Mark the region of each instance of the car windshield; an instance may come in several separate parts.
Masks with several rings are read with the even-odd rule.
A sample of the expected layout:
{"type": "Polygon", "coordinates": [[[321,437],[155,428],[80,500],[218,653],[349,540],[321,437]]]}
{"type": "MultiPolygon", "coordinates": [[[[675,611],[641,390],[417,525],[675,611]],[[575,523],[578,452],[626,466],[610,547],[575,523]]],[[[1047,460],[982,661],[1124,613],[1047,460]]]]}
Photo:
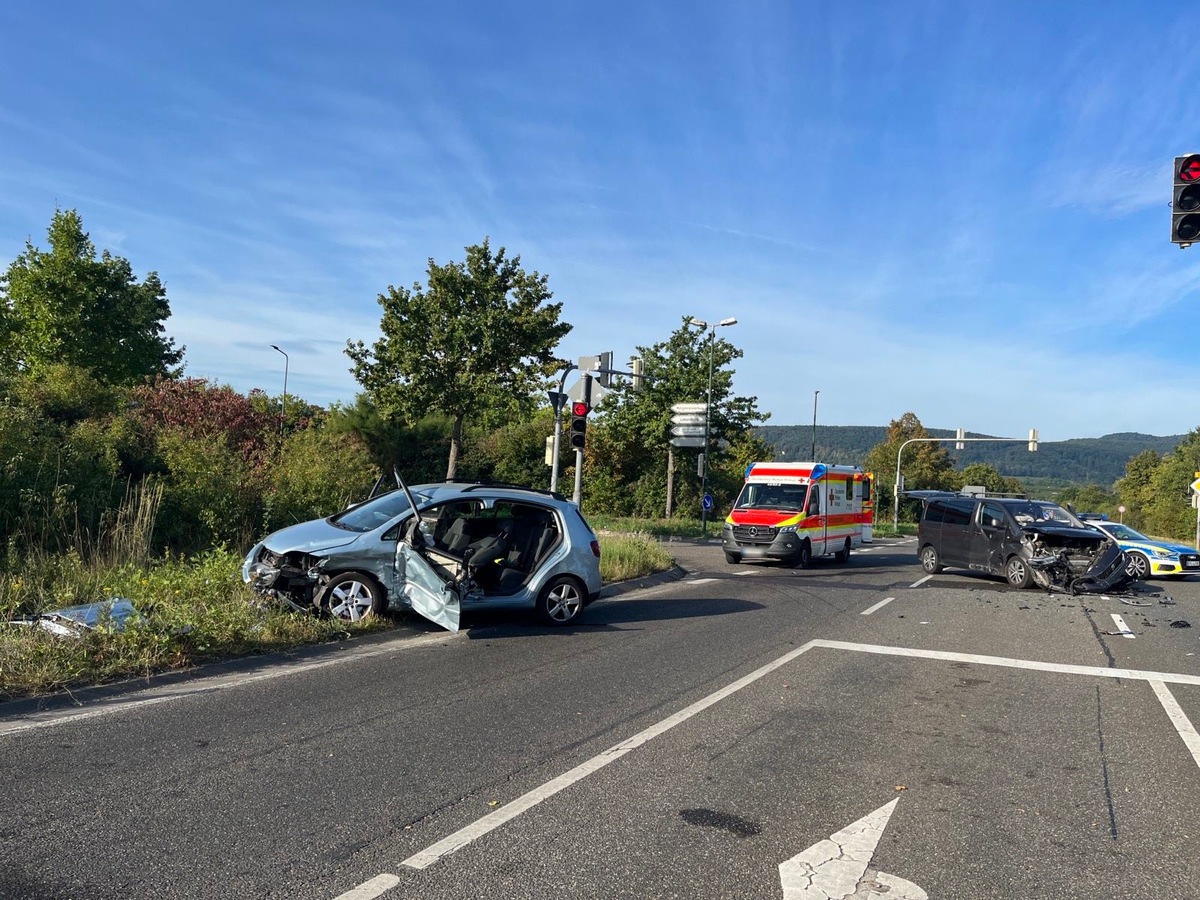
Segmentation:
{"type": "Polygon", "coordinates": [[[1118,540],[1141,541],[1147,541],[1151,539],[1131,528],[1122,524],[1106,522],[1102,528],[1118,540]]]}
{"type": "MultiPolygon", "coordinates": [[[[365,533],[384,525],[412,509],[405,491],[397,489],[368,500],[330,518],[332,524],[350,531],[365,533]]],[[[427,499],[424,495],[414,492],[418,504],[427,499]]]]}
{"type": "Polygon", "coordinates": [[[786,485],[774,483],[749,483],[744,486],[734,505],[734,509],[779,509],[800,511],[804,509],[808,489],[808,485],[786,485]]]}
{"type": "Polygon", "coordinates": [[[1016,521],[1022,525],[1055,525],[1077,527],[1086,527],[1084,523],[1062,507],[1048,502],[1029,501],[1023,503],[1011,505],[1009,509],[1016,521]]]}

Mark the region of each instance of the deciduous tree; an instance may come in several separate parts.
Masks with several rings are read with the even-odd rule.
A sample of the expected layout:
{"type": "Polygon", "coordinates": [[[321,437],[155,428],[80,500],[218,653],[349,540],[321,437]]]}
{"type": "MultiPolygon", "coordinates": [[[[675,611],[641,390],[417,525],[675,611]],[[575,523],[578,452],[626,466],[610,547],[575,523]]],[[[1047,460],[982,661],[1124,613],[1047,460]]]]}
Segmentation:
{"type": "Polygon", "coordinates": [[[386,414],[394,414],[407,421],[417,421],[437,410],[453,420],[447,477],[455,477],[467,416],[489,418],[531,404],[534,392],[547,385],[547,378],[564,364],[553,353],[559,341],[572,327],[559,321],[562,303],[551,303],[547,276],[522,270],[519,256],[509,258],[504,248],[493,252],[487,239],[466,249],[466,261],[440,265],[430,258],[427,269],[427,285],[414,284],[411,290],[392,286],[377,298],[383,310],[380,325],[382,336],[369,348],[361,341],[348,342],[346,352],[353,362],[352,372],[376,405],[386,414]]]}
{"type": "Polygon", "coordinates": [[[134,384],[147,376],[174,374],[184,355],[165,334],[164,323],[171,313],[165,289],[154,271],[139,283],[128,261],[105,250],[99,258],[76,210],[57,210],[48,229],[49,250],[43,251],[27,240],[26,249],[0,278],[0,371],[38,375],[45,367],[62,364],[77,367],[110,384],[134,384]]]}

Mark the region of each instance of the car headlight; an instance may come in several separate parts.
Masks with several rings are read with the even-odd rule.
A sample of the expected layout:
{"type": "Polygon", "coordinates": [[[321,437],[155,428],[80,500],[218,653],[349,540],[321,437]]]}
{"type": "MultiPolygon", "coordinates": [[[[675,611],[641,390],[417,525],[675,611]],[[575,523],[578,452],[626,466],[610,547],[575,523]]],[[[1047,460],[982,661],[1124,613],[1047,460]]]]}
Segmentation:
{"type": "Polygon", "coordinates": [[[242,578],[245,583],[249,583],[251,579],[251,568],[262,548],[262,543],[260,542],[253,547],[248,553],[243,561],[242,570],[242,578]]]}
{"type": "Polygon", "coordinates": [[[1178,555],[1174,552],[1163,548],[1154,548],[1152,551],[1155,556],[1161,559],[1169,559],[1174,558],[1178,555]]]}
{"type": "Polygon", "coordinates": [[[779,528],[779,533],[795,533],[797,530],[797,525],[789,525],[783,526],[779,528]]]}

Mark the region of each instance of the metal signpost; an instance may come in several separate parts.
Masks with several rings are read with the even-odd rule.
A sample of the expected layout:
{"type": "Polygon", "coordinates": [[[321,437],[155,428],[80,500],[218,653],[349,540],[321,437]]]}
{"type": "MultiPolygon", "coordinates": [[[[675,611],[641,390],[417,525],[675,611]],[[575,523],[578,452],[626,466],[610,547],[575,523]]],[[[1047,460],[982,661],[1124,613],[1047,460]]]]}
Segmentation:
{"type": "Polygon", "coordinates": [[[1036,451],[1038,446],[1038,434],[1037,429],[1031,429],[1028,437],[1023,439],[1007,438],[967,438],[962,435],[962,429],[959,429],[955,437],[941,438],[913,438],[902,443],[897,454],[896,478],[894,494],[894,527],[898,532],[900,499],[903,481],[901,474],[901,459],[904,448],[912,443],[921,442],[953,442],[958,449],[966,442],[1027,442],[1029,451],[1036,451]]]}

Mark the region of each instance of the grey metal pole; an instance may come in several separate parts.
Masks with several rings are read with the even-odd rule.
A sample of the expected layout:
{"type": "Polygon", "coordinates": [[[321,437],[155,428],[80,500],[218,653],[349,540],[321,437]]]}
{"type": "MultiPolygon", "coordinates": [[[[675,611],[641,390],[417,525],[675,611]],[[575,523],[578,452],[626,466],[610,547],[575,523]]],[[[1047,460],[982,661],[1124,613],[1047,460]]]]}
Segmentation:
{"type": "Polygon", "coordinates": [[[280,439],[281,445],[284,435],[284,426],[286,414],[287,389],[289,366],[290,360],[287,353],[276,345],[271,345],[273,349],[285,356],[285,372],[283,386],[283,394],[281,400],[280,429],[280,439]]]}
{"type": "MultiPolygon", "coordinates": [[[[563,400],[555,407],[555,428],[553,438],[553,454],[550,491],[557,491],[558,487],[559,474],[560,442],[562,415],[562,410],[567,402],[563,400]]],[[[564,391],[565,381],[570,371],[578,367],[574,363],[568,363],[562,374],[558,392],[561,396],[564,391]]]]}
{"type": "Polygon", "coordinates": [[[816,439],[817,417],[817,403],[819,392],[819,390],[814,390],[814,397],[813,423],[812,430],[812,448],[811,459],[814,463],[816,460],[816,439]]]}
{"type": "Polygon", "coordinates": [[[702,510],[702,536],[707,536],[707,509],[703,502],[706,495],[707,479],[710,455],[709,450],[712,388],[715,348],[715,333],[716,323],[710,327],[710,357],[708,371],[708,382],[705,413],[705,422],[702,473],[702,486],[701,490],[702,510]]]}

